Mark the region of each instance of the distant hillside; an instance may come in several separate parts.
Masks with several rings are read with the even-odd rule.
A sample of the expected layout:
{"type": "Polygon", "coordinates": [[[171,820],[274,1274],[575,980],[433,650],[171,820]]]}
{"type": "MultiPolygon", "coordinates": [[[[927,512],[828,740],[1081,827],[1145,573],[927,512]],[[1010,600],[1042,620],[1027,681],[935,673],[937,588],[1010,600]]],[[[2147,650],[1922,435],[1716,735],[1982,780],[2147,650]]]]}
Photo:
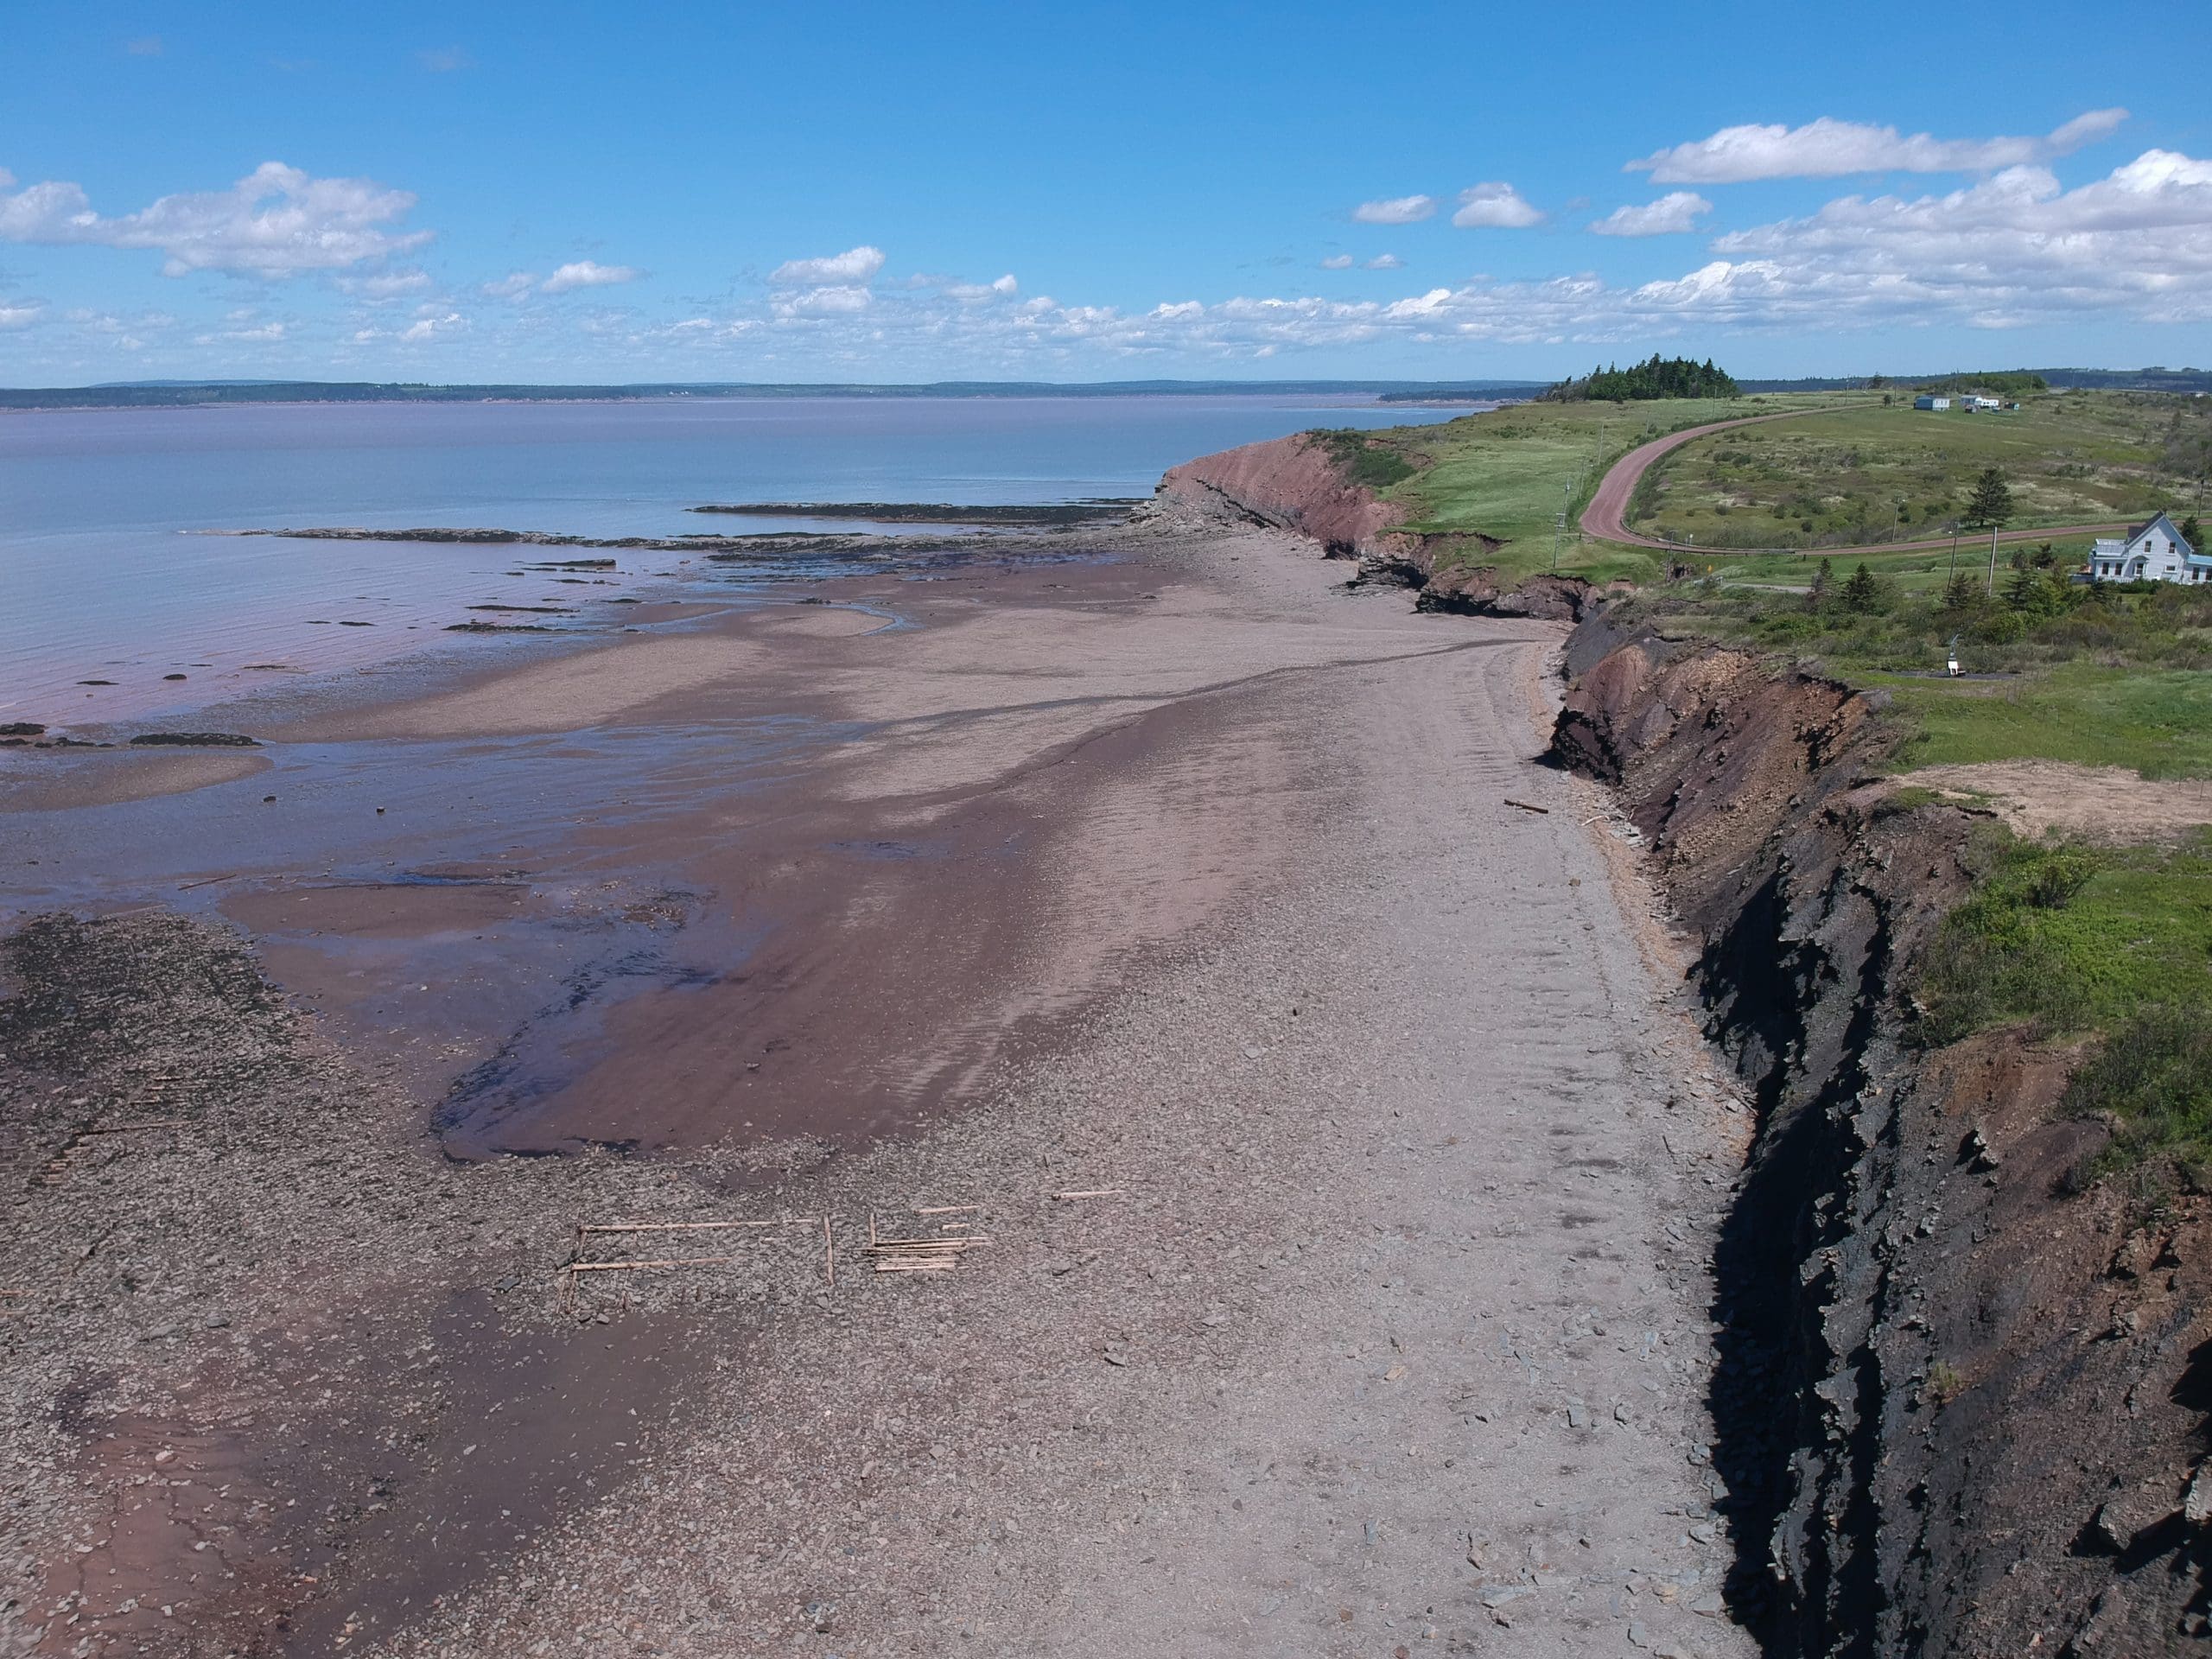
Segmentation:
{"type": "Polygon", "coordinates": [[[1903,389],[1993,389],[1995,383],[2014,384],[2038,380],[2050,389],[2133,390],[2190,393],[2212,391],[2212,370],[2151,368],[2131,370],[2056,368],[1947,372],[1916,375],[1871,375],[1786,379],[1745,379],[1740,383],[1745,392],[1811,392],[1880,389],[1887,385],[1903,389]]]}
{"type": "Polygon", "coordinates": [[[1500,381],[1440,384],[1436,385],[1382,392],[1378,398],[1380,403],[1397,404],[1497,403],[1529,398],[1544,390],[1547,383],[1537,381],[1500,381]]]}

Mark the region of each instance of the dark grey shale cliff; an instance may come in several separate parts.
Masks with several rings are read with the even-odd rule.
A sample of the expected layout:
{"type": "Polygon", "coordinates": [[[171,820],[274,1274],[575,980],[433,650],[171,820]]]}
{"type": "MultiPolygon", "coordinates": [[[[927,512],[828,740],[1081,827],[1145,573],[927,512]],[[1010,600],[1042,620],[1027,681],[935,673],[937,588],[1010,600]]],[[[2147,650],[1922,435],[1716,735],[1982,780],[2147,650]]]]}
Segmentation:
{"type": "Polygon", "coordinates": [[[2212,1229],[2201,1202],[2170,1205],[2151,1223],[2115,1188],[2064,1197],[2061,1179],[2105,1131],[2054,1111],[2075,1054],[2001,1031],[1930,1052],[1913,1046],[1909,968],[1916,952],[1967,887],[1973,817],[1955,807],[1899,805],[1876,771],[1893,737],[1876,702],[1832,680],[1624,627],[1600,607],[1569,638],[1571,687],[1554,737],[1560,761],[1618,786],[1678,914],[1703,942],[1693,975],[1713,1039],[1757,1091],[1758,1134],[1717,1257],[1716,1468],[1726,1483],[1738,1562],[1729,1586],[1733,1611],[1783,1655],[2159,1652],[2204,1630],[2212,1469],[2198,1482],[2212,1398],[2212,1229]]]}

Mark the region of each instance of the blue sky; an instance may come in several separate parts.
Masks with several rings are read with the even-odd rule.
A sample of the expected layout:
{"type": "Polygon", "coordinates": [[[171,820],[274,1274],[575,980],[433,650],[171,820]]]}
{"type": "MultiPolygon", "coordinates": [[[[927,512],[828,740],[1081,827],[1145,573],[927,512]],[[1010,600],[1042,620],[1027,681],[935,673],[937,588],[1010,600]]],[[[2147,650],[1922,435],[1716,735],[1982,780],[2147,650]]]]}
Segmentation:
{"type": "Polygon", "coordinates": [[[971,5],[100,6],[16,0],[0,80],[0,385],[203,375],[478,380],[1548,377],[1654,350],[1692,352],[1758,376],[2024,364],[2212,365],[2212,124],[2199,70],[2212,59],[2212,7],[2188,3],[1888,5],[971,5]]]}

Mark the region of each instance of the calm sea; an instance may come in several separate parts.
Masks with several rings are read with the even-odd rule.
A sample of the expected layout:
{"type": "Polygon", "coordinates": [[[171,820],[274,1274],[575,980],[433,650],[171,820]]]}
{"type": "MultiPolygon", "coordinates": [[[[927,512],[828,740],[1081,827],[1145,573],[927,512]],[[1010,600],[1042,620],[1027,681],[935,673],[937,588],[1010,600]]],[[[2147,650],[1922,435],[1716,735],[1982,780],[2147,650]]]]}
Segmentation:
{"type": "Polygon", "coordinates": [[[680,554],[620,551],[613,575],[565,580],[519,565],[582,554],[442,543],[341,543],[207,536],[205,531],[277,526],[473,527],[613,536],[868,528],[819,520],[710,518],[685,511],[704,502],[856,501],[1022,504],[1148,493],[1164,470],[1192,456],[1320,425],[1369,427],[1436,422],[1455,411],[1385,408],[1362,400],[1238,396],[994,399],[705,399],[626,404],[273,405],[170,410],[37,412],[0,416],[0,718],[68,725],[180,711],[286,675],[318,675],[428,649],[482,649],[487,641],[444,632],[478,605],[561,605],[579,620],[616,594],[679,591],[690,577],[680,554]]]}

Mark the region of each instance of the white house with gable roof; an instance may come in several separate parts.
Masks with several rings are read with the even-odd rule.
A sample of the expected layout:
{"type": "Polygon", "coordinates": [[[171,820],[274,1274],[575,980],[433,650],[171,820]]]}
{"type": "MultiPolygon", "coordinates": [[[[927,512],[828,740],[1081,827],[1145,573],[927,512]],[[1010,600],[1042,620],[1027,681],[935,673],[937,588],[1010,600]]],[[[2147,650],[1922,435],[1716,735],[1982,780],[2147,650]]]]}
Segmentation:
{"type": "Polygon", "coordinates": [[[2157,581],[2188,584],[2212,582],[2212,556],[2196,551],[2183,537],[2167,515],[2163,512],[2121,538],[2097,538],[2091,551],[2088,575],[2094,582],[2157,581]]]}

